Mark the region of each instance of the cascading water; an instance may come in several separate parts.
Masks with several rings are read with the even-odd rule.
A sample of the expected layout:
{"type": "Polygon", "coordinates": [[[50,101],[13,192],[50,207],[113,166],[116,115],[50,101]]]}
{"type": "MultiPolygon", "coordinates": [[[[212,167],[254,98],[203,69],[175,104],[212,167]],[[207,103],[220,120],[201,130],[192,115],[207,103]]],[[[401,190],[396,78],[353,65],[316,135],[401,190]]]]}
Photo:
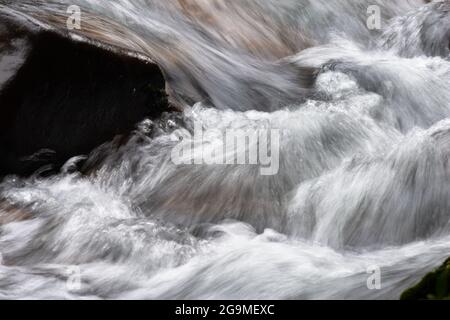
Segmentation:
{"type": "MultiPolygon", "coordinates": [[[[450,62],[449,57],[450,3],[438,1],[427,4],[418,0],[383,1],[267,0],[238,1],[212,0],[113,0],[40,1],[40,8],[28,1],[4,4],[12,9],[56,11],[73,3],[115,21],[134,33],[127,44],[130,48],[138,43],[165,70],[172,92],[184,109],[183,114],[166,114],[158,121],[143,120],[127,143],[111,151],[91,175],[82,175],[73,168],[79,158],[73,159],[56,176],[23,178],[8,176],[0,183],[0,195],[20,218],[0,225],[0,298],[235,299],[393,299],[450,255],[450,62]],[[226,130],[280,130],[279,169],[275,175],[262,175],[258,165],[176,165],[170,155],[182,136],[190,144],[195,123],[201,123],[204,133],[203,141],[194,141],[194,154],[203,148],[222,144],[226,130]],[[378,5],[384,22],[380,31],[366,28],[367,6],[378,5]],[[381,290],[369,290],[367,270],[375,266],[381,270],[381,290]],[[80,272],[81,288],[67,290],[68,269],[76,266],[80,272]],[[308,84],[310,74],[316,77],[312,88],[308,84]]],[[[0,205],[0,217],[12,214],[0,205]]],[[[247,151],[232,149],[227,155],[247,151]]],[[[89,159],[97,158],[94,150],[89,159]]]]}

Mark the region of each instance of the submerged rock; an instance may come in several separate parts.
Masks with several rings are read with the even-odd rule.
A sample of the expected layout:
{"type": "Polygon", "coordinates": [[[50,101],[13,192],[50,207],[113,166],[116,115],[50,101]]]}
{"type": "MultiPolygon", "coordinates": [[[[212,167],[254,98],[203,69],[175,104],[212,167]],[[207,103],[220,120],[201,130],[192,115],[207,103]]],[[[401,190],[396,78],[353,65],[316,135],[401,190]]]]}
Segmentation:
{"type": "Polygon", "coordinates": [[[415,286],[405,291],[401,296],[401,300],[450,300],[450,257],[444,264],[434,271],[427,274],[422,280],[422,281],[415,286]]]}
{"type": "Polygon", "coordinates": [[[24,208],[20,208],[16,206],[15,206],[7,201],[2,199],[0,199],[0,226],[5,225],[9,223],[21,221],[31,219],[33,215],[32,214],[32,213],[28,211],[24,208]]]}
{"type": "Polygon", "coordinates": [[[45,166],[56,170],[73,156],[87,154],[95,148],[119,135],[126,135],[135,129],[136,124],[146,118],[158,118],[168,107],[164,75],[158,65],[137,48],[124,49],[128,35],[118,31],[101,20],[88,18],[84,29],[72,31],[67,30],[64,18],[41,13],[32,16],[0,6],[0,66],[2,75],[0,81],[0,177],[9,174],[28,175],[45,166]],[[103,23],[104,28],[113,29],[107,36],[99,28],[95,34],[89,24],[103,23]]]}

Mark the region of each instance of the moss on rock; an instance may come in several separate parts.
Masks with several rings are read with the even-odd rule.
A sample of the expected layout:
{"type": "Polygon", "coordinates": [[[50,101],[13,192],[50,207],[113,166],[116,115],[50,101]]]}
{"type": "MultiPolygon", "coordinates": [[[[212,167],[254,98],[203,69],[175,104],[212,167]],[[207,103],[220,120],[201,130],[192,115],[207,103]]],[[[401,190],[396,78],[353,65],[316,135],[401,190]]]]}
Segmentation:
{"type": "Polygon", "coordinates": [[[400,300],[450,300],[450,257],[443,265],[434,271],[429,273],[415,286],[411,288],[406,290],[401,296],[400,300]]]}

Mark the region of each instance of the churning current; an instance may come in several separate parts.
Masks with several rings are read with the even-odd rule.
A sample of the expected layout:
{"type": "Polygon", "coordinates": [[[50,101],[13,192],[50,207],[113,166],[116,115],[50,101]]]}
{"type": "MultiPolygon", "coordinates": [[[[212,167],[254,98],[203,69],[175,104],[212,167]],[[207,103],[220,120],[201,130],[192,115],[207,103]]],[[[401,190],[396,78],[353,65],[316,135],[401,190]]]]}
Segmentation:
{"type": "MultiPolygon", "coordinates": [[[[9,175],[0,184],[0,194],[22,218],[0,225],[0,299],[36,298],[91,299],[398,299],[401,293],[450,255],[450,66],[449,53],[450,5],[448,1],[390,0],[353,1],[331,0],[256,0],[242,1],[212,0],[61,0],[40,2],[48,11],[61,4],[81,6],[121,24],[139,36],[125,41],[142,43],[172,81],[170,91],[182,101],[182,113],[167,113],[159,120],[144,119],[124,145],[111,149],[93,174],[79,174],[74,165],[88,154],[71,159],[56,176],[21,178],[9,175]],[[174,163],[173,151],[182,139],[194,146],[192,152],[224,144],[229,130],[278,132],[276,174],[263,175],[260,164],[174,163]],[[199,122],[203,130],[201,142],[193,132],[199,122]],[[379,273],[379,285],[371,286],[371,277],[379,273]],[[380,13],[380,25],[370,15],[380,13]],[[313,74],[313,86],[304,85],[313,74]]],[[[225,147],[225,158],[248,150],[225,147]]],[[[28,1],[18,2],[10,6],[34,6],[28,1]]]]}

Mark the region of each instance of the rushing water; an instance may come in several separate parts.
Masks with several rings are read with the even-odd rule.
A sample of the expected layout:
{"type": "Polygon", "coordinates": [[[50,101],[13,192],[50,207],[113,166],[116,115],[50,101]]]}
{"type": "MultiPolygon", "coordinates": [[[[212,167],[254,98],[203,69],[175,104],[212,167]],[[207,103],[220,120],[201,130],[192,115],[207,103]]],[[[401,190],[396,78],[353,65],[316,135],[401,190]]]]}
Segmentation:
{"type": "MultiPolygon", "coordinates": [[[[450,24],[449,1],[425,4],[421,1],[263,0],[240,1],[214,0],[113,0],[69,0],[67,4],[77,4],[118,23],[136,36],[127,40],[130,47],[137,44],[165,70],[174,95],[185,109],[181,115],[168,114],[158,121],[144,120],[126,145],[109,153],[95,173],[84,177],[75,171],[73,158],[56,177],[26,179],[7,177],[0,185],[0,193],[25,219],[2,225],[0,235],[0,298],[102,298],[175,299],[179,298],[272,299],[398,298],[401,292],[450,255],[450,67],[449,54],[450,24]],[[196,121],[204,126],[208,146],[223,142],[221,132],[231,129],[276,129],[280,131],[279,172],[275,175],[263,176],[257,165],[175,165],[170,155],[181,134],[186,137],[196,121]],[[378,4],[382,17],[382,30],[369,30],[366,25],[368,5],[378,4]],[[366,283],[372,266],[381,269],[381,290],[370,290],[366,283]],[[80,273],[81,287],[72,290],[66,286],[74,270],[80,273]],[[312,72],[318,76],[312,88],[307,83],[312,72]]],[[[42,7],[28,10],[59,10],[55,2],[41,2],[42,7]]],[[[30,2],[14,2],[9,6],[30,6],[30,2]]]]}

